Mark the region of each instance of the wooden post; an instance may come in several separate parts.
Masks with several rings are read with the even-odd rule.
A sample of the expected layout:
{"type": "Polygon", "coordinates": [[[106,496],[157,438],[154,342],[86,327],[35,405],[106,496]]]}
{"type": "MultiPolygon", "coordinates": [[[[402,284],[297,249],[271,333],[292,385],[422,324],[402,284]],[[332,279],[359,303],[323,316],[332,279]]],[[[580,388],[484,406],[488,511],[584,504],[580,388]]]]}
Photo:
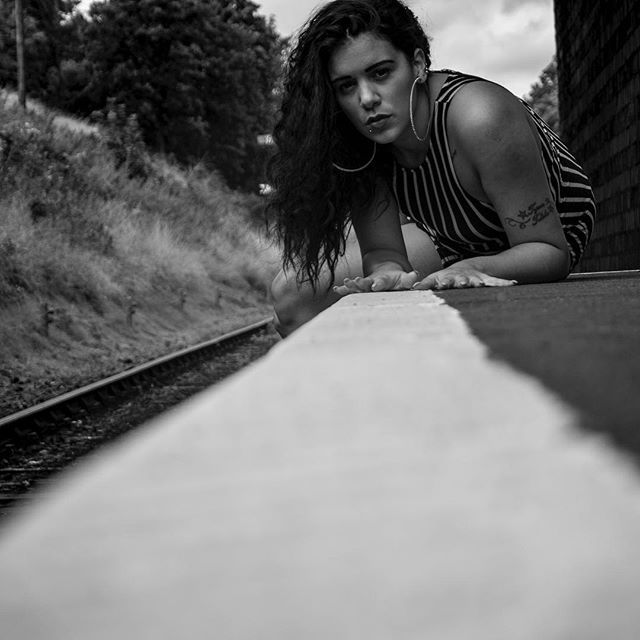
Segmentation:
{"type": "Polygon", "coordinates": [[[23,0],[15,0],[16,37],[18,94],[19,103],[23,109],[26,109],[26,97],[25,74],[24,51],[24,21],[23,0]]]}

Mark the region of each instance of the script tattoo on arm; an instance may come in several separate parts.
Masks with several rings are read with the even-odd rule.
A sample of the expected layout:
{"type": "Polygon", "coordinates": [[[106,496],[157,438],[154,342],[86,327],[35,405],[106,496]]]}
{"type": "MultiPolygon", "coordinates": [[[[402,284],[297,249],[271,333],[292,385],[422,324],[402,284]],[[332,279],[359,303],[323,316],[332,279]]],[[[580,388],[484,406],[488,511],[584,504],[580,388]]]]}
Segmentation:
{"type": "Polygon", "coordinates": [[[517,226],[521,229],[525,229],[529,226],[534,226],[554,212],[556,209],[548,197],[541,203],[535,202],[531,204],[524,210],[519,210],[516,218],[508,217],[504,219],[512,228],[517,226]]]}

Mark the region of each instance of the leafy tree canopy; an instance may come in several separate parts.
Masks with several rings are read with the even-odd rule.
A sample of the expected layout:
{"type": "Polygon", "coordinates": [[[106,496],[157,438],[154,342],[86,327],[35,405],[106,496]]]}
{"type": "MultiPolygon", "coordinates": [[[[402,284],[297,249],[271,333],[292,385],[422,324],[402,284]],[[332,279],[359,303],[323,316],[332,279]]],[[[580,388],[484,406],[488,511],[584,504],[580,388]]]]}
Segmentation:
{"type": "MultiPolygon", "coordinates": [[[[25,0],[25,50],[28,94],[85,117],[97,111],[107,114],[115,103],[137,119],[145,142],[152,149],[172,154],[184,163],[202,161],[218,170],[231,186],[254,190],[263,179],[264,151],[258,144],[258,135],[271,132],[275,111],[276,87],[280,71],[282,42],[272,21],[257,13],[258,5],[250,0],[104,0],[91,5],[88,18],[77,11],[78,0],[25,0]]],[[[14,1],[0,0],[0,84],[15,86],[16,62],[14,1]]]]}
{"type": "MultiPolygon", "coordinates": [[[[31,96],[47,99],[56,94],[60,87],[59,69],[62,60],[70,55],[69,49],[74,39],[71,35],[76,29],[74,11],[81,0],[24,0],[24,18],[25,58],[28,71],[26,79],[28,92],[31,96]]],[[[15,2],[11,0],[0,0],[0,85],[16,86],[16,59],[15,2]]]]}
{"type": "Polygon", "coordinates": [[[558,104],[557,63],[554,55],[550,63],[545,67],[538,79],[531,87],[528,96],[524,97],[528,103],[536,112],[556,133],[560,133],[560,126],[558,104]]]}
{"type": "Polygon", "coordinates": [[[279,71],[280,39],[272,23],[256,13],[258,6],[249,0],[112,0],[92,5],[86,36],[86,57],[92,68],[92,78],[83,97],[99,109],[110,98],[125,105],[127,112],[137,114],[146,142],[153,148],[172,153],[181,161],[204,160],[217,168],[232,186],[257,186],[256,177],[257,136],[271,129],[275,109],[273,91],[279,71]]]}

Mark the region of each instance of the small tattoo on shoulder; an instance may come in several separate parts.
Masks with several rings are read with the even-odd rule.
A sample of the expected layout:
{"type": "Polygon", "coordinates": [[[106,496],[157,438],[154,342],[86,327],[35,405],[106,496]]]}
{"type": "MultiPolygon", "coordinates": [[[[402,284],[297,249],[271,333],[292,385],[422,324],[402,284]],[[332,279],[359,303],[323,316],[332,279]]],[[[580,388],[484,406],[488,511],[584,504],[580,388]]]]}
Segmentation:
{"type": "Polygon", "coordinates": [[[531,204],[524,210],[520,210],[515,218],[509,217],[505,218],[506,223],[513,227],[518,227],[523,230],[529,226],[534,226],[554,212],[555,208],[550,199],[546,198],[542,203],[535,202],[531,204]]]}

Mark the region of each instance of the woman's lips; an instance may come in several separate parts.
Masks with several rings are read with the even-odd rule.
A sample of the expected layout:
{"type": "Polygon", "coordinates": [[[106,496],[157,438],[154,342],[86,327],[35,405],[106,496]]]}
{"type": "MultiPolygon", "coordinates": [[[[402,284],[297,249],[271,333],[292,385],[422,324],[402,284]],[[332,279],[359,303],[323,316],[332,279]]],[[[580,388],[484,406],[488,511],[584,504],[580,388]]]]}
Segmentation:
{"type": "Polygon", "coordinates": [[[386,116],[379,116],[368,121],[366,125],[367,128],[372,131],[378,131],[382,129],[386,126],[388,122],[389,116],[385,115],[386,116]]]}

